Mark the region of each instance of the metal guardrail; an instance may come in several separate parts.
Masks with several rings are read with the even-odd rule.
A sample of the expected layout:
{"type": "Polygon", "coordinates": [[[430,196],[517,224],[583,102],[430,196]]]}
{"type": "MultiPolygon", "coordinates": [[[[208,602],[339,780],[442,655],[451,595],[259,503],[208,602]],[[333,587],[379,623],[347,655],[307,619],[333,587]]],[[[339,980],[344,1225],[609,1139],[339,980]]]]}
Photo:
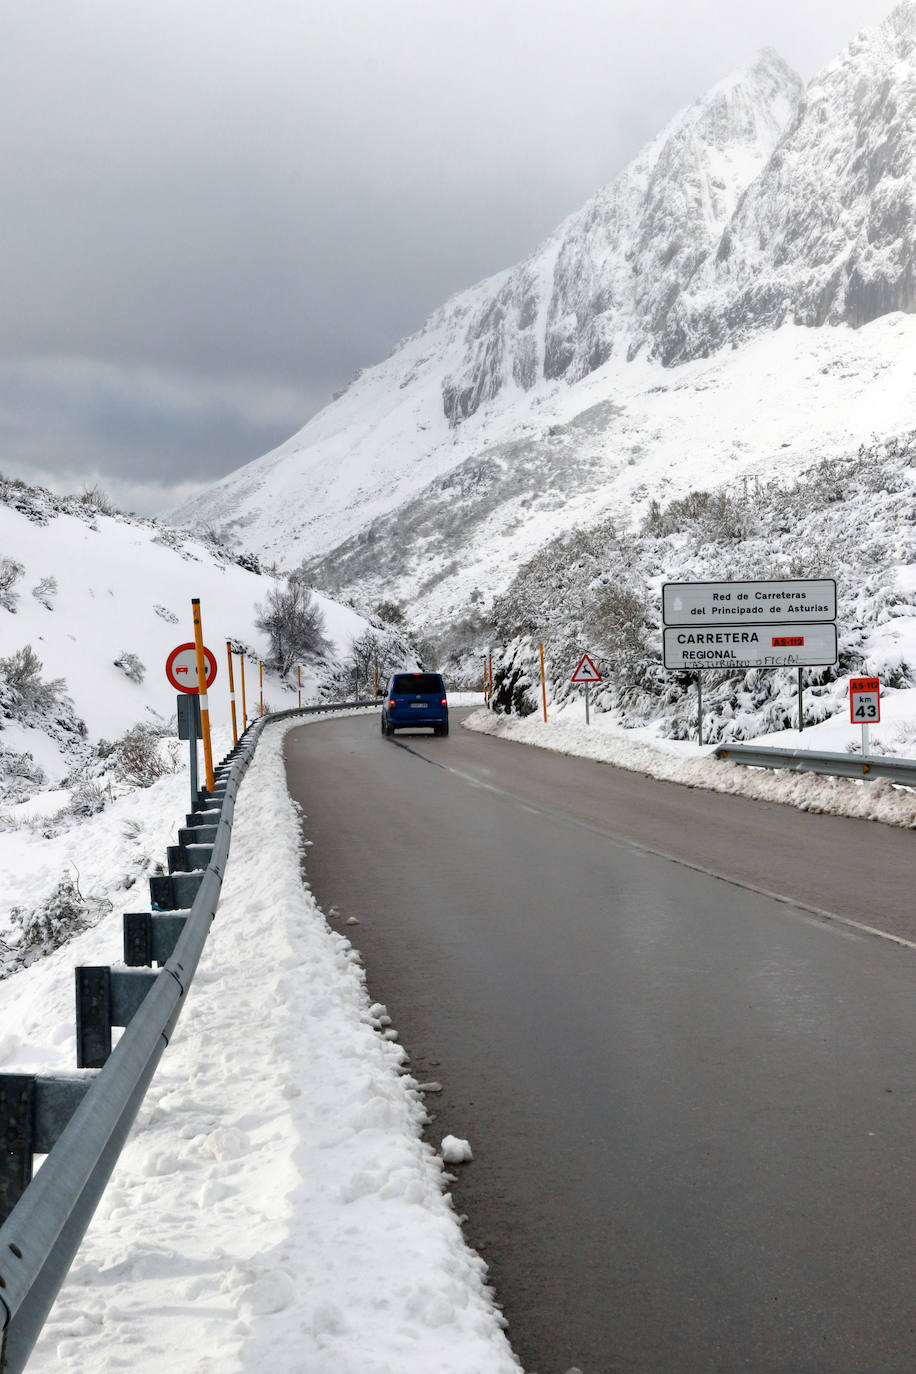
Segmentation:
{"type": "Polygon", "coordinates": [[[738,744],[721,746],[715,750],[715,757],[728,761],[754,767],[780,768],[795,772],[809,772],[867,780],[883,777],[905,786],[916,787],[916,761],[890,756],[864,756],[855,754],[798,750],[784,750],[755,745],[738,744]]]}
{"type": "Polygon", "coordinates": [[[168,847],[168,873],[150,878],[151,911],[124,915],[124,969],[93,967],[76,969],[78,1067],[99,1072],[78,1077],[0,1074],[0,1106],[5,1142],[0,1154],[0,1317],[3,1321],[0,1372],[21,1374],[98,1204],[180,1014],[215,914],[228,855],[236,794],[265,723],[289,717],[350,709],[367,703],[343,702],[279,712],[255,721],[216,772],[214,793],[199,792],[198,806],[179,833],[179,845],[168,847]],[[33,1154],[48,1155],[33,1180],[33,1154]],[[112,1050],[111,1026],[126,1027],[112,1050]]]}

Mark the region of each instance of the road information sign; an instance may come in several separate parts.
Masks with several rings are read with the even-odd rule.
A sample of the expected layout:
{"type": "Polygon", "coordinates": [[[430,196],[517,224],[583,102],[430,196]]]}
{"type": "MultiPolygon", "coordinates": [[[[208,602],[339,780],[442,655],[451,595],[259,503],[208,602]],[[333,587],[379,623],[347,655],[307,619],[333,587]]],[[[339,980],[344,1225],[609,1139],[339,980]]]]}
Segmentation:
{"type": "Polygon", "coordinates": [[[835,621],[837,615],[835,579],[789,579],[776,581],[665,583],[662,589],[663,624],[668,625],[752,624],[785,620],[794,624],[835,621]]]}
{"type": "Polygon", "coordinates": [[[574,684],[594,684],[603,680],[588,654],[583,655],[571,679],[574,684]]]}
{"type": "MultiPolygon", "coordinates": [[[[191,694],[198,694],[196,648],[194,641],[177,646],[170,654],[166,662],[166,674],[171,684],[179,691],[191,694]]],[[[209,689],[216,677],[217,667],[215,656],[204,646],[204,655],[206,671],[206,687],[209,689]]]]}
{"type": "Polygon", "coordinates": [[[825,666],[837,663],[837,637],[835,624],[806,624],[768,623],[747,625],[692,625],[688,627],[665,627],[663,640],[665,668],[679,670],[768,668],[825,666]]]}
{"type": "Polygon", "coordinates": [[[853,724],[867,725],[880,722],[880,680],[876,678],[852,678],[849,683],[850,719],[853,724]]]}

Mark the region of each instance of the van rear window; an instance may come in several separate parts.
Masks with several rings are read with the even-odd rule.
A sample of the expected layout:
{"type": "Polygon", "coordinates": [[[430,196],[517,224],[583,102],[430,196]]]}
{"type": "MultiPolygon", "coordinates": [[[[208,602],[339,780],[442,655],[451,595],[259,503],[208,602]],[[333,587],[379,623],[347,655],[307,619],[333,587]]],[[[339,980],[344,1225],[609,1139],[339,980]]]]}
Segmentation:
{"type": "Polygon", "coordinates": [[[414,694],[432,695],[437,694],[444,694],[444,687],[441,677],[436,674],[426,674],[419,673],[395,676],[393,690],[395,695],[414,694]]]}

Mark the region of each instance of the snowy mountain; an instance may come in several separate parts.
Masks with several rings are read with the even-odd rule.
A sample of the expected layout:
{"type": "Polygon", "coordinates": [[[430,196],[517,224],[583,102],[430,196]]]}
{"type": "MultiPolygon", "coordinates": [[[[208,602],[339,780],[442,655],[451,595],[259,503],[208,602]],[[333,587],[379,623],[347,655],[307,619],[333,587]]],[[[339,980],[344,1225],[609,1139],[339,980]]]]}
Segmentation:
{"type": "Polygon", "coordinates": [[[845,323],[856,328],[892,311],[916,311],[916,2],[905,0],[879,29],[859,35],[842,56],[808,87],[793,126],[733,214],[714,255],[706,260],[668,318],[657,352],[666,363],[707,354],[718,347],[746,339],[754,330],[777,328],[786,321],[808,326],[845,323]]]}
{"type": "Polygon", "coordinates": [[[292,567],[304,558],[319,585],[363,599],[395,595],[418,623],[440,623],[501,591],[529,553],[558,532],[615,514],[637,521],[652,498],[668,500],[699,486],[764,477],[791,478],[806,463],[855,451],[860,444],[906,431],[914,414],[914,200],[916,185],[916,3],[905,0],[879,29],[859,36],[807,90],[771,50],[685,110],[622,172],[522,263],[452,298],[382,363],[355,378],[346,391],[283,446],[219,482],[197,499],[193,510],[230,540],[292,567]]]}

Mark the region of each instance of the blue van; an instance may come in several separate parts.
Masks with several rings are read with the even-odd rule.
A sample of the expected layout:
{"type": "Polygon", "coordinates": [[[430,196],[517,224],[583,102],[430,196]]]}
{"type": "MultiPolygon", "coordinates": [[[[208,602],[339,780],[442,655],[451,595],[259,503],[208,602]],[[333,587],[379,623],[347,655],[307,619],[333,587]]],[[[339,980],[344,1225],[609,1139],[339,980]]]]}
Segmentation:
{"type": "Polygon", "coordinates": [[[389,737],[399,728],[431,727],[436,735],[447,735],[449,731],[447,697],[444,681],[440,674],[425,672],[402,673],[392,675],[382,707],[381,732],[389,737]]]}

